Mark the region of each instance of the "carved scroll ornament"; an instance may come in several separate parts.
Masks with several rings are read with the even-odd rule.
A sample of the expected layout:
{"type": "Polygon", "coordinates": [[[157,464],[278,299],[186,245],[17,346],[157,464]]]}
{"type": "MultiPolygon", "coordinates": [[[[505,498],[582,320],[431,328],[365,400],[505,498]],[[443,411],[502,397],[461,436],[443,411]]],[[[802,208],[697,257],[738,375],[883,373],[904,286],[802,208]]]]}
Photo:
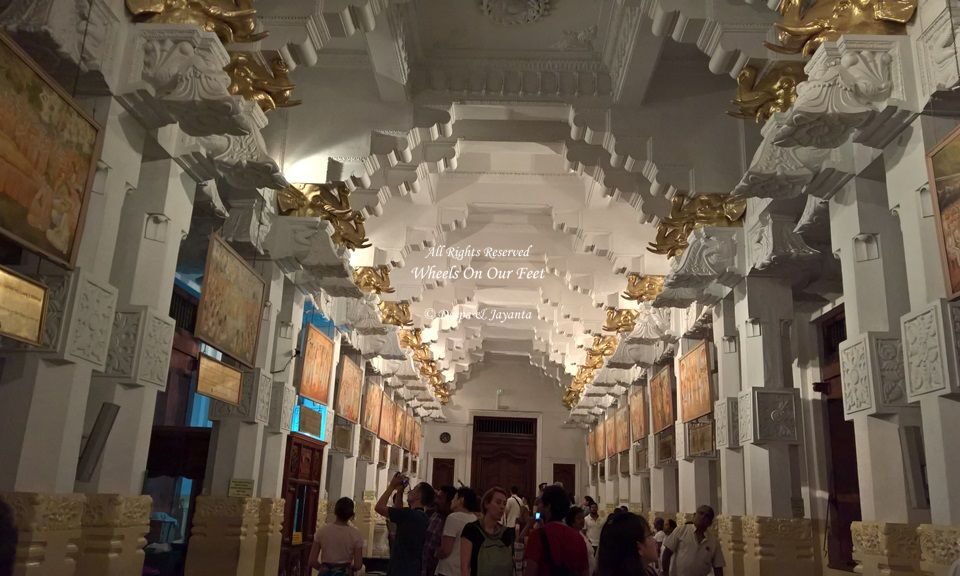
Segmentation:
{"type": "Polygon", "coordinates": [[[781,0],[778,9],[783,18],[783,22],[774,24],[778,44],[765,42],[766,47],[777,52],[791,54],[801,54],[808,59],[825,42],[838,40],[843,34],[878,35],[901,35],[906,33],[906,23],[913,18],[919,0],[781,0]]]}
{"type": "Polygon", "coordinates": [[[679,255],[687,248],[689,235],[693,230],[707,226],[718,227],[739,226],[747,205],[744,199],[733,198],[729,195],[708,194],[689,197],[682,193],[676,193],[672,199],[671,213],[668,217],[662,218],[659,224],[656,240],[649,245],[648,250],[653,253],[674,257],[679,255]]]}
{"type": "Polygon", "coordinates": [[[185,24],[197,26],[203,30],[215,33],[223,44],[256,42],[266,37],[268,32],[256,32],[257,25],[256,16],[257,12],[252,6],[252,0],[126,0],[126,7],[136,21],[157,24],[185,24]]]}

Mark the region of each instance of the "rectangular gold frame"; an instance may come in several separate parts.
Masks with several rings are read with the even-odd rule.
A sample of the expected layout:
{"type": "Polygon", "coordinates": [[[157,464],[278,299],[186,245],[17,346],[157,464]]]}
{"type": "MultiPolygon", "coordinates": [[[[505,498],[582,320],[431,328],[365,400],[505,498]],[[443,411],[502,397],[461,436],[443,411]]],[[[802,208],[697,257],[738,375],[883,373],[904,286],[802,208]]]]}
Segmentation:
{"type": "Polygon", "coordinates": [[[10,277],[40,289],[42,292],[42,296],[40,306],[40,316],[36,339],[31,339],[20,336],[4,329],[0,325],[0,334],[4,337],[31,345],[38,346],[42,345],[44,327],[46,319],[46,308],[48,292],[48,287],[42,283],[25,276],[5,267],[0,266],[0,275],[9,275],[10,277]]]}
{"type": "Polygon", "coordinates": [[[197,380],[197,393],[212,399],[215,399],[233,405],[239,405],[241,400],[243,381],[242,371],[219,361],[212,357],[205,354],[200,354],[198,361],[197,380]],[[237,382],[235,398],[230,398],[202,391],[201,386],[204,364],[207,363],[222,367],[236,374],[237,382]]]}
{"type": "Polygon", "coordinates": [[[937,186],[937,176],[934,172],[934,157],[952,144],[960,144],[960,126],[958,126],[926,154],[928,176],[936,223],[940,256],[947,296],[951,300],[956,300],[960,295],[960,280],[955,284],[951,280],[949,257],[947,253],[945,234],[943,223],[943,216],[940,203],[941,190],[937,186]]]}

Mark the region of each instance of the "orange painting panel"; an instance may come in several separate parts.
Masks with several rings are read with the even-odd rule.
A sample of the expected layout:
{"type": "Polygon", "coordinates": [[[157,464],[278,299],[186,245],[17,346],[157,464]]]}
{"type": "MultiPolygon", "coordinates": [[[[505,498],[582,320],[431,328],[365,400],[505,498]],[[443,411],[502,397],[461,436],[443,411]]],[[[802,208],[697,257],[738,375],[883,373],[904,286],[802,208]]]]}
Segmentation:
{"type": "Polygon", "coordinates": [[[617,448],[617,452],[623,452],[629,449],[631,443],[630,440],[630,432],[629,428],[630,424],[629,419],[629,411],[627,406],[623,406],[617,410],[616,414],[617,430],[616,434],[617,448]]]}
{"type": "Polygon", "coordinates": [[[363,372],[361,367],[344,355],[341,362],[340,373],[340,380],[338,384],[335,410],[339,416],[355,423],[359,422],[363,372]]]}
{"type": "Polygon", "coordinates": [[[406,440],[405,436],[406,432],[406,422],[407,414],[405,410],[398,405],[395,414],[395,422],[396,438],[395,445],[403,449],[406,444],[406,440]]]}
{"type": "Polygon", "coordinates": [[[596,442],[596,451],[597,461],[603,460],[606,456],[606,449],[605,444],[606,434],[605,430],[606,426],[606,422],[602,420],[597,423],[595,440],[596,442]]]}
{"type": "Polygon", "coordinates": [[[960,128],[950,133],[944,140],[928,153],[928,170],[939,237],[941,260],[945,276],[948,296],[955,300],[960,294],[960,128]]]}
{"type": "Polygon", "coordinates": [[[384,395],[382,406],[380,421],[380,426],[379,437],[385,442],[392,444],[396,444],[396,414],[397,408],[395,403],[388,397],[384,395]]]}
{"type": "Polygon", "coordinates": [[[616,426],[615,417],[606,421],[605,430],[605,442],[606,448],[605,457],[610,457],[616,454],[617,443],[616,434],[616,426]]]}
{"type": "Polygon", "coordinates": [[[646,396],[646,389],[643,387],[635,387],[629,397],[629,405],[632,437],[632,441],[636,442],[641,440],[647,436],[647,419],[646,396]]]}
{"type": "Polygon", "coordinates": [[[383,390],[375,383],[368,383],[366,389],[363,402],[362,419],[362,427],[376,435],[379,433],[381,412],[383,401],[383,390]]]}
{"type": "Polygon", "coordinates": [[[675,418],[674,414],[672,385],[671,378],[671,368],[668,366],[659,371],[650,382],[650,389],[653,412],[653,432],[658,433],[669,427],[674,425],[675,418]]]}
{"type": "Polygon", "coordinates": [[[313,325],[308,325],[308,330],[304,350],[300,381],[300,394],[310,399],[325,405],[328,401],[333,359],[333,341],[313,325]]]}
{"type": "Polygon", "coordinates": [[[704,341],[681,358],[679,362],[679,387],[682,421],[688,422],[713,412],[713,400],[711,386],[708,344],[704,341]]]}
{"type": "Polygon", "coordinates": [[[411,414],[407,413],[405,417],[405,432],[404,437],[405,443],[404,447],[408,452],[413,452],[413,447],[415,443],[415,419],[411,414]]]}

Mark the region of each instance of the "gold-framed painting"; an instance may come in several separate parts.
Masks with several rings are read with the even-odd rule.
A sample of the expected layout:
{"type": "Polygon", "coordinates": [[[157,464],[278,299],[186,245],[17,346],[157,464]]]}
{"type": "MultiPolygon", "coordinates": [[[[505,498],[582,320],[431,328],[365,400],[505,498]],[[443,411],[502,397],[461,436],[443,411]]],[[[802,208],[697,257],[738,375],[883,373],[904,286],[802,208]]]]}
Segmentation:
{"type": "Polygon", "coordinates": [[[380,425],[380,419],[383,401],[383,391],[377,383],[373,382],[369,382],[366,387],[366,392],[363,398],[362,420],[361,426],[375,435],[379,435],[380,425]]]}
{"type": "Polygon", "coordinates": [[[397,408],[395,420],[396,440],[395,445],[404,450],[407,445],[406,440],[406,420],[408,415],[404,408],[398,405],[397,408]]]}
{"type": "Polygon", "coordinates": [[[196,321],[195,337],[249,367],[254,366],[266,292],[266,282],[218,233],[210,237],[196,321]]]}
{"type": "Polygon", "coordinates": [[[620,453],[627,451],[631,443],[630,436],[630,416],[628,406],[623,406],[617,409],[616,416],[617,429],[616,434],[617,448],[617,452],[620,453]]]}
{"type": "Polygon", "coordinates": [[[413,440],[411,446],[411,452],[414,456],[419,457],[421,452],[422,434],[422,424],[420,421],[414,420],[414,425],[413,429],[414,431],[413,440]]]}
{"type": "Polygon", "coordinates": [[[239,405],[241,400],[242,384],[242,372],[205,354],[200,354],[199,359],[197,377],[197,393],[229,404],[239,405]]]}
{"type": "Polygon", "coordinates": [[[414,433],[415,435],[415,419],[410,413],[406,413],[405,422],[405,432],[404,436],[405,444],[404,448],[409,452],[413,453],[413,447],[415,443],[414,433]]]}
{"type": "Polygon", "coordinates": [[[638,442],[647,436],[647,420],[646,397],[646,389],[643,387],[634,387],[629,396],[628,400],[629,404],[631,427],[631,438],[633,442],[638,442]]]}
{"type": "Polygon", "coordinates": [[[44,322],[46,317],[47,287],[41,283],[0,265],[0,334],[1,336],[36,346],[42,345],[44,322]]]}
{"type": "Polygon", "coordinates": [[[337,415],[354,423],[358,423],[360,416],[360,405],[362,389],[362,381],[363,375],[361,367],[348,357],[344,356],[341,358],[340,377],[337,389],[335,408],[337,415]]]}
{"type": "Polygon", "coordinates": [[[588,430],[585,440],[586,444],[586,454],[588,463],[592,464],[595,462],[594,457],[594,430],[588,430]]]}
{"type": "Polygon", "coordinates": [[[605,446],[606,448],[604,456],[608,458],[614,456],[617,452],[616,450],[617,446],[616,429],[615,414],[614,418],[607,418],[604,430],[605,432],[605,446]]]}
{"type": "Polygon", "coordinates": [[[308,324],[304,342],[302,360],[300,364],[299,393],[305,397],[325,405],[328,404],[334,352],[334,342],[313,324],[308,324]]]}
{"type": "Polygon", "coordinates": [[[5,34],[0,33],[0,121],[0,233],[22,246],[69,268],[75,265],[86,211],[102,143],[102,130],[92,118],[74,103],[71,97],[5,34]]]}
{"type": "Polygon", "coordinates": [[[393,400],[384,395],[381,412],[380,425],[380,430],[379,435],[382,440],[388,444],[396,444],[396,413],[397,407],[393,400]]]}
{"type": "Polygon", "coordinates": [[[606,440],[605,425],[605,420],[600,420],[597,425],[595,431],[595,455],[598,462],[604,460],[606,457],[605,438],[606,440]]]}
{"type": "Polygon", "coordinates": [[[713,399],[711,381],[709,357],[709,347],[707,341],[703,341],[681,358],[679,362],[679,390],[682,422],[689,422],[711,413],[713,409],[713,399]]]}
{"type": "Polygon", "coordinates": [[[651,379],[649,383],[652,406],[653,433],[658,433],[673,425],[675,420],[674,413],[671,367],[668,365],[662,369],[651,379]]]}
{"type": "Polygon", "coordinates": [[[927,165],[939,240],[941,262],[943,267],[948,296],[952,301],[960,296],[960,126],[949,134],[927,154],[927,165]]]}

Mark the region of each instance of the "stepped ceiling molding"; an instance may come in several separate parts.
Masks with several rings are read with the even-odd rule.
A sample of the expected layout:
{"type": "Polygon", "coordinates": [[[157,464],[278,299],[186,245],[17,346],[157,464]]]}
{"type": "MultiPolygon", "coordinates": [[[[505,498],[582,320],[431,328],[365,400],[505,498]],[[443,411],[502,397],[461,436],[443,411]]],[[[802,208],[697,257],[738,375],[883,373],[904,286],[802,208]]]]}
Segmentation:
{"type": "Polygon", "coordinates": [[[198,184],[196,223],[181,252],[184,267],[194,266],[210,231],[220,228],[242,254],[269,256],[338,325],[350,326],[349,341],[422,418],[443,418],[443,405],[488,355],[525,357],[558,385],[557,400],[568,399],[575,420],[588,421],[613,404],[627,387],[675,356],[679,338],[711,336],[712,306],[746,275],[774,275],[790,282],[799,301],[815,306],[835,290],[838,274],[831,254],[826,203],[856,172],[852,158],[873,157],[941,92],[960,82],[954,19],[946,0],[932,0],[919,8],[903,0],[894,21],[882,10],[865,11],[848,31],[831,19],[808,38],[803,14],[773,0],[303,0],[254,3],[257,13],[188,26],[107,0],[11,0],[0,5],[0,22],[54,75],[86,95],[112,94],[139,122],[155,131],[150,154],[175,159],[198,184]],[[723,194],[745,208],[736,219],[678,224],[675,198],[723,194]],[[647,250],[660,234],[682,229],[690,235],[661,254],[647,250]],[[765,75],[789,69],[795,91],[765,75]],[[415,347],[404,334],[408,326],[421,329],[415,347]],[[741,120],[727,114],[736,99],[741,120]],[[296,190],[313,192],[291,204],[296,190]],[[779,51],[764,45],[771,38],[781,42],[779,51]]]}

